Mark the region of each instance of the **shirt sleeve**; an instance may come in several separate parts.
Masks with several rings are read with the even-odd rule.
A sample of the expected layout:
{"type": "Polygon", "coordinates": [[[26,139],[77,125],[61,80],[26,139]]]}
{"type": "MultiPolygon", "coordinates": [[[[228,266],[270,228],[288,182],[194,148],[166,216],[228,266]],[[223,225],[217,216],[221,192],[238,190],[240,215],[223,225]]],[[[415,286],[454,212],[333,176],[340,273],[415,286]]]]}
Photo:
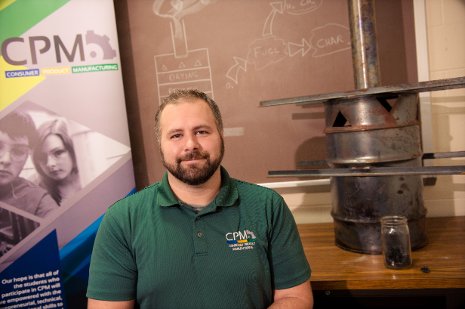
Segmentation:
{"type": "Polygon", "coordinates": [[[131,300],[136,298],[136,289],[137,273],[135,261],[132,253],[129,239],[130,234],[126,227],[130,226],[121,222],[130,216],[123,216],[121,211],[117,212],[114,206],[108,209],[99,227],[96,237],[91,258],[87,296],[89,298],[103,300],[116,301],[131,300]]]}
{"type": "Polygon", "coordinates": [[[300,236],[293,216],[290,210],[281,196],[278,195],[274,197],[274,206],[273,223],[271,233],[271,260],[272,264],[275,289],[284,289],[293,287],[302,283],[309,279],[311,274],[311,269],[304,252],[300,236]]]}

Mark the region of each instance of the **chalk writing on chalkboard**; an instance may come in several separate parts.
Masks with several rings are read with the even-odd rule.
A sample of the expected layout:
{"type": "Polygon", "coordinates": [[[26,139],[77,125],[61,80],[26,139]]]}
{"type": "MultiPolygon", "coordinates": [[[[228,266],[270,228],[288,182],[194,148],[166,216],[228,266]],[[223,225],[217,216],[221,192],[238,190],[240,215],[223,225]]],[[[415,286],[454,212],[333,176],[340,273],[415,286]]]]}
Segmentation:
{"type": "Polygon", "coordinates": [[[300,43],[290,42],[286,42],[286,40],[276,37],[272,34],[267,35],[254,41],[250,46],[246,58],[234,57],[234,64],[225,75],[237,85],[239,82],[238,74],[239,70],[246,71],[251,64],[257,72],[288,57],[305,56],[310,52],[313,57],[321,57],[352,48],[350,47],[350,36],[349,29],[345,26],[338,24],[330,23],[323,26],[313,29],[310,41],[307,41],[304,37],[300,43]]]}
{"type": "MultiPolygon", "coordinates": [[[[328,23],[311,29],[311,34],[295,41],[276,35],[276,19],[281,15],[300,16],[312,13],[321,7],[323,0],[300,1],[290,0],[286,1],[269,1],[270,10],[264,19],[261,35],[250,42],[247,49],[241,54],[232,56],[230,66],[226,68],[224,75],[228,81],[227,87],[231,88],[240,83],[240,75],[249,71],[261,71],[282,61],[287,58],[298,57],[324,57],[332,54],[350,49],[350,32],[347,26],[337,23],[328,23]]],[[[199,88],[214,98],[212,70],[209,49],[206,45],[204,48],[189,49],[184,18],[189,15],[196,14],[210,5],[215,5],[216,0],[186,1],[155,0],[152,8],[155,15],[170,20],[172,52],[155,55],[156,80],[159,100],[168,95],[173,88],[199,88]]]]}
{"type": "Polygon", "coordinates": [[[208,53],[208,48],[189,50],[183,18],[187,15],[193,14],[201,10],[206,6],[215,1],[174,1],[156,0],[153,5],[153,11],[158,16],[171,19],[171,36],[173,48],[173,53],[159,55],[155,56],[155,64],[158,88],[159,100],[163,97],[169,95],[171,88],[199,88],[211,96],[213,96],[213,88],[212,84],[210,60],[208,53]]]}

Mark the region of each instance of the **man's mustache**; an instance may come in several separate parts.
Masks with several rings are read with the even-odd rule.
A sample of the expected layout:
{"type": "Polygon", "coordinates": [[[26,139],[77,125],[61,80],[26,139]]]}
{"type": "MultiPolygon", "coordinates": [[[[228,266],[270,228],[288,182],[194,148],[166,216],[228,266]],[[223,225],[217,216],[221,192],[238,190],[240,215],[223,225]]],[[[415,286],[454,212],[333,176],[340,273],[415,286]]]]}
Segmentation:
{"type": "Polygon", "coordinates": [[[196,160],[203,159],[207,159],[209,158],[209,154],[207,152],[193,151],[188,153],[187,153],[177,159],[177,163],[179,163],[183,161],[196,160]]]}

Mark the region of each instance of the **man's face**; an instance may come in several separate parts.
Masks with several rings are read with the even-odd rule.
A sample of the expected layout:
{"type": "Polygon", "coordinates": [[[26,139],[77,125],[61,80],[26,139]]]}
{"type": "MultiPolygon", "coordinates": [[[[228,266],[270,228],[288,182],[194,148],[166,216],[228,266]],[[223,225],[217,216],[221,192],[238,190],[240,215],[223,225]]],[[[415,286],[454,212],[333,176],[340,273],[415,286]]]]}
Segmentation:
{"type": "Polygon", "coordinates": [[[192,185],[198,185],[207,181],[214,173],[218,168],[222,160],[224,152],[224,145],[222,136],[218,131],[214,116],[207,103],[197,98],[195,101],[184,101],[166,106],[161,115],[160,122],[160,148],[163,164],[172,175],[183,182],[192,185]]]}
{"type": "Polygon", "coordinates": [[[28,157],[30,151],[28,139],[27,137],[23,137],[12,139],[5,132],[0,132],[0,186],[8,185],[14,180],[18,177],[21,172],[28,157]]]}

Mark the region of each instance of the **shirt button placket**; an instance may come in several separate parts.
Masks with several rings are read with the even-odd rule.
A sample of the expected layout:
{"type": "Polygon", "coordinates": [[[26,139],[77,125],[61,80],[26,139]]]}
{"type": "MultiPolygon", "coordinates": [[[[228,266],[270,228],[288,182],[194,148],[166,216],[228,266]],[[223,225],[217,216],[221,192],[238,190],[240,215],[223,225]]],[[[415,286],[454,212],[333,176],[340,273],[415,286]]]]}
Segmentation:
{"type": "Polygon", "coordinates": [[[194,249],[196,254],[203,254],[207,253],[207,245],[206,238],[203,221],[202,218],[198,217],[194,220],[193,229],[194,238],[193,236],[194,249]]]}

